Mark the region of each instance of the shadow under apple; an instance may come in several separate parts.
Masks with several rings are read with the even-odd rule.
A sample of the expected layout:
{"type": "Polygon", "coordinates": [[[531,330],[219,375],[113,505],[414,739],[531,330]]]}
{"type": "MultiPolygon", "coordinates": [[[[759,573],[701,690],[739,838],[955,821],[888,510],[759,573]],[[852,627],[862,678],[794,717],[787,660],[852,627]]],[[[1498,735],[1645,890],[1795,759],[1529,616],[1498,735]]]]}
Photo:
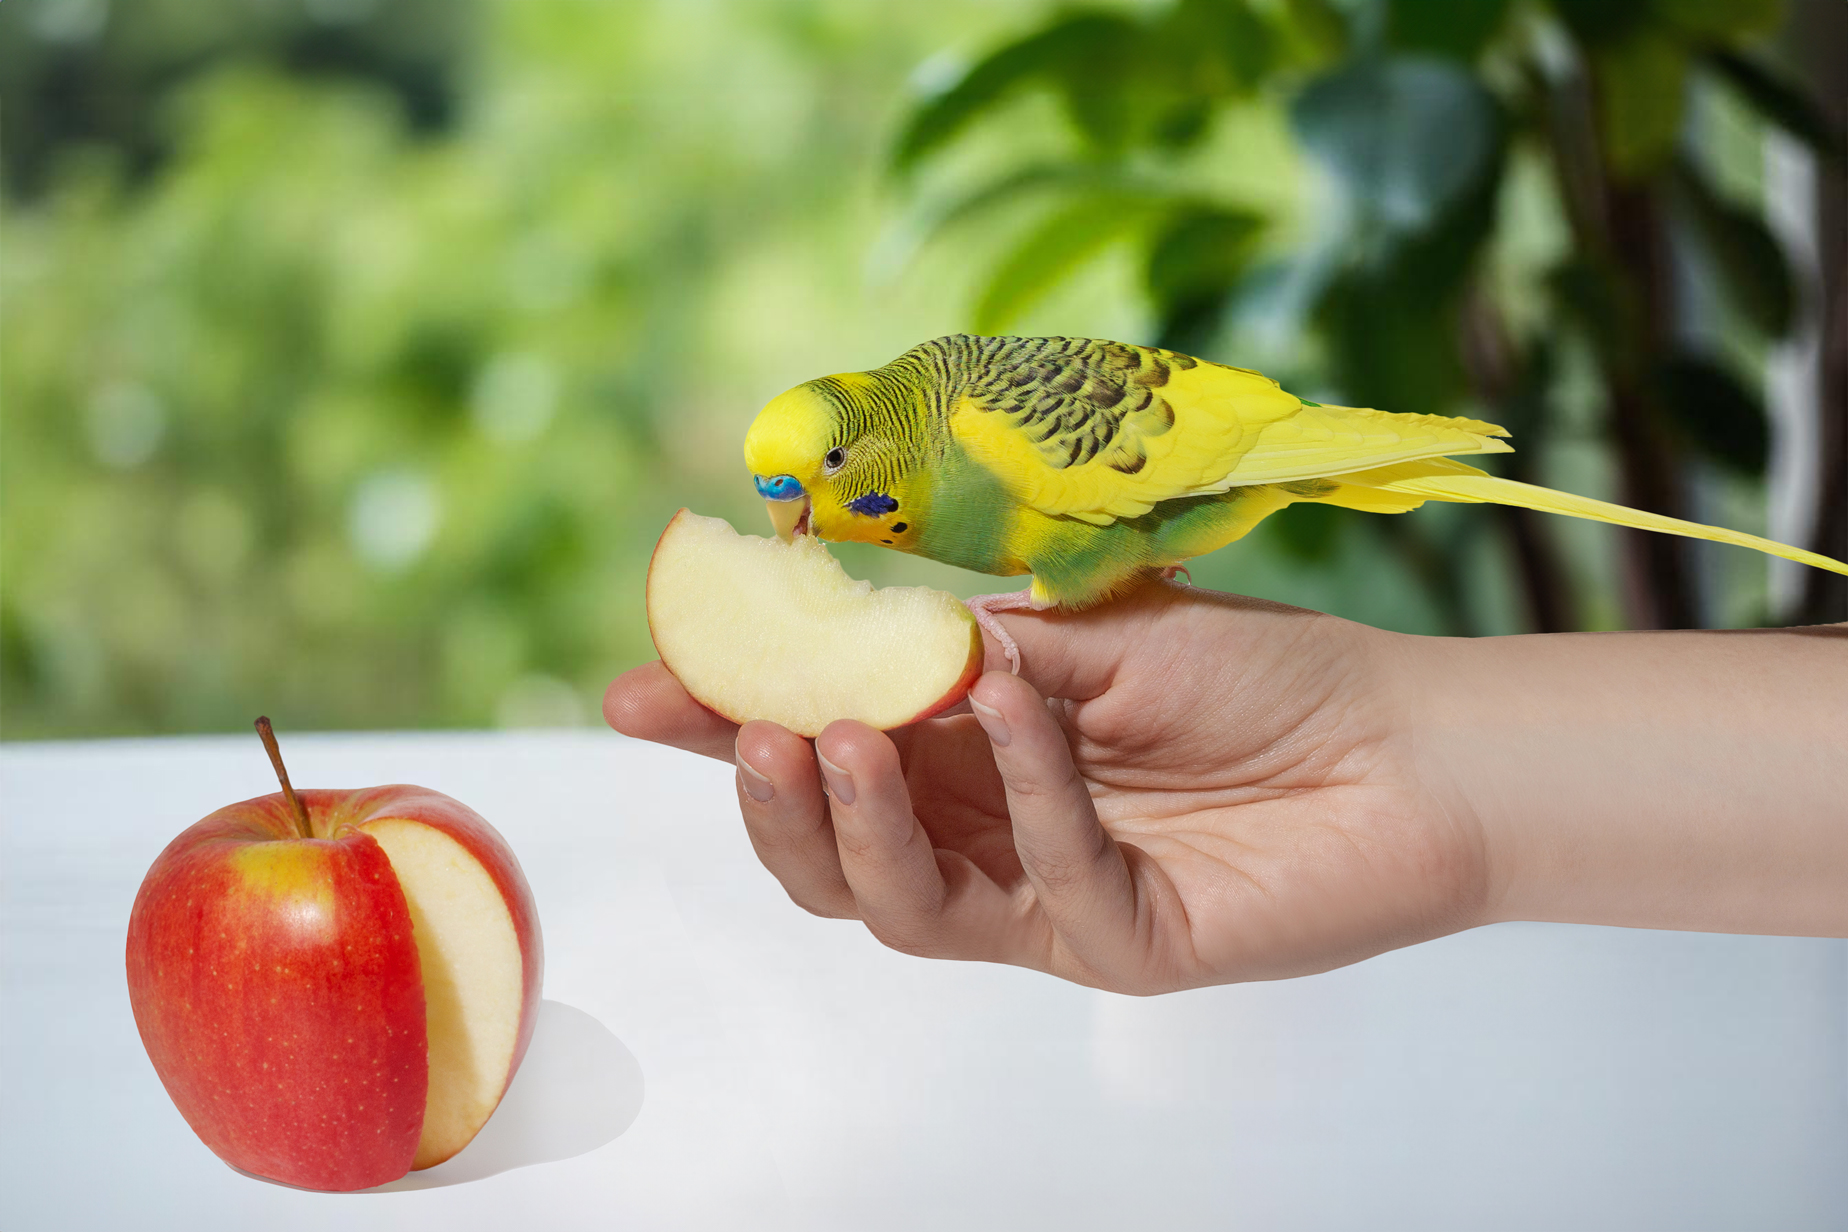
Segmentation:
{"type": "Polygon", "coordinates": [[[545,1000],[541,1005],[528,1053],[495,1114],[470,1144],[448,1162],[362,1192],[375,1193],[425,1189],[471,1182],[517,1168],[569,1159],[600,1148],[623,1134],[638,1117],[644,1097],[644,1079],[638,1061],[622,1042],[590,1014],[560,1002],[545,1000]]]}

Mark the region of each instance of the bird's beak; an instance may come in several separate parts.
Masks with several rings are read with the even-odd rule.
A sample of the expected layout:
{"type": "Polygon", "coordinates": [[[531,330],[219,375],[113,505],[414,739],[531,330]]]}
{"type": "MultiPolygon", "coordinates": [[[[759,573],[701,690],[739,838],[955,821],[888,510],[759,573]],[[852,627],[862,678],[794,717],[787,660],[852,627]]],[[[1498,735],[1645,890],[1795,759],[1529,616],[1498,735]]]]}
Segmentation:
{"type": "Polygon", "coordinates": [[[786,543],[792,542],[796,536],[808,531],[811,508],[810,498],[805,495],[793,500],[771,500],[766,502],[770,518],[778,537],[786,543]]]}

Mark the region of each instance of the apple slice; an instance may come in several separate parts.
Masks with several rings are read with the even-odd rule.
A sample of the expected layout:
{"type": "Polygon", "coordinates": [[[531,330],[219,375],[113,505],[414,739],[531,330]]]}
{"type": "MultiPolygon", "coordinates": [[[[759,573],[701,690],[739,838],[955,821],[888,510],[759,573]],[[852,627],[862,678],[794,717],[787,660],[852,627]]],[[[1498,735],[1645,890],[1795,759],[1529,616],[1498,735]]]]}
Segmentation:
{"type": "Polygon", "coordinates": [[[851,579],[818,539],[803,533],[793,543],[739,534],[723,519],[703,517],[682,508],[671,520],[654,550],[646,588],[650,631],[663,663],[698,702],[734,721],[770,719],[805,737],[816,737],[832,720],[854,719],[883,730],[928,717],[960,701],[981,673],[984,644],[970,611],[951,594],[924,587],[875,588],[870,582],[851,579]]]}

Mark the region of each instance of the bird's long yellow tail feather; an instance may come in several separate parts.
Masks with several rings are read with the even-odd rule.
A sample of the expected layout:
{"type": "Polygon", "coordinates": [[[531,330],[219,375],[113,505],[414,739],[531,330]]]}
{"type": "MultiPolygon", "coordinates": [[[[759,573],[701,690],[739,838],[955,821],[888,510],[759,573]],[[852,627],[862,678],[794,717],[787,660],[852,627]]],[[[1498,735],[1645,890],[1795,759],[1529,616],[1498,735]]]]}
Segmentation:
{"type": "Polygon", "coordinates": [[[1754,535],[1650,513],[1491,475],[1462,463],[1435,459],[1339,476],[1341,485],[1381,491],[1407,497],[1465,503],[1499,503],[1639,529],[1660,532],[1745,547],[1818,568],[1848,575],[1847,563],[1754,535]]]}

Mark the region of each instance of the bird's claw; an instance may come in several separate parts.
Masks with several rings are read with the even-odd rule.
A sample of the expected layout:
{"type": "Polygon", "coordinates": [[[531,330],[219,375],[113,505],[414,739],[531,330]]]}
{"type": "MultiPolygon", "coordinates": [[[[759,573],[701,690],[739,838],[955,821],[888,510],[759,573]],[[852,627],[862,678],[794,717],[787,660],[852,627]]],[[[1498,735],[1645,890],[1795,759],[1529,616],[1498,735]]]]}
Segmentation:
{"type": "Polygon", "coordinates": [[[980,628],[998,643],[1009,663],[1013,674],[1020,675],[1021,657],[1018,644],[997,619],[995,613],[1002,611],[1028,609],[1032,608],[1031,589],[1018,592],[976,596],[964,601],[980,628]]]}

